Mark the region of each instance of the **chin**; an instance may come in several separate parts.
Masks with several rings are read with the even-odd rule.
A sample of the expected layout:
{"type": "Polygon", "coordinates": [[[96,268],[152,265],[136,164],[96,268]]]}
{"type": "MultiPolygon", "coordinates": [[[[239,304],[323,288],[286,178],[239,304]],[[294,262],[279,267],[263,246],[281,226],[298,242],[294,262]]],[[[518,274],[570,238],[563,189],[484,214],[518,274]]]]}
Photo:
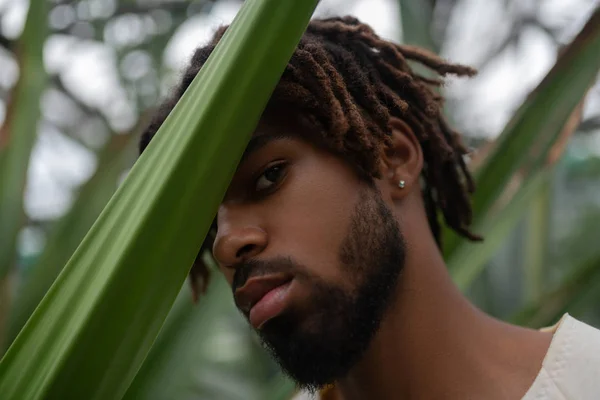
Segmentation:
{"type": "Polygon", "coordinates": [[[335,316],[320,312],[301,319],[290,313],[281,315],[265,323],[259,333],[263,341],[264,346],[270,351],[276,361],[289,377],[301,387],[308,390],[315,390],[326,386],[345,376],[360,357],[363,352],[363,346],[352,341],[342,328],[339,320],[335,323],[335,316]]]}

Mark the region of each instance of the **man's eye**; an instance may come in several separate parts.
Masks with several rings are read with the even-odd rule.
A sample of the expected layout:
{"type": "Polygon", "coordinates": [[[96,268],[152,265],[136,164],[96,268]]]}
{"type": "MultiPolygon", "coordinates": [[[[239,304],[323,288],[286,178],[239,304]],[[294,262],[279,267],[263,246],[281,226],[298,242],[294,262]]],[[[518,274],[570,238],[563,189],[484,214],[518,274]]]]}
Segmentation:
{"type": "Polygon", "coordinates": [[[255,191],[259,192],[270,189],[281,179],[285,166],[282,162],[281,164],[274,165],[265,170],[261,176],[256,180],[255,191]]]}

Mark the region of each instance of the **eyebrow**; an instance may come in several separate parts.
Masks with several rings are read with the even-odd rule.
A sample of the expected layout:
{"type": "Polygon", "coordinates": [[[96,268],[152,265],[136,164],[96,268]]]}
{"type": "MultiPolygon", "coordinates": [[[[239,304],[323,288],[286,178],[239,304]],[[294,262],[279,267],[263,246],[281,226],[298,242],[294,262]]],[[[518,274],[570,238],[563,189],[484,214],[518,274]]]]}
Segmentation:
{"type": "Polygon", "coordinates": [[[283,131],[275,134],[266,134],[258,136],[252,137],[249,142],[242,156],[240,163],[241,163],[251,155],[272,142],[285,139],[290,139],[298,136],[293,134],[288,131],[283,131]]]}

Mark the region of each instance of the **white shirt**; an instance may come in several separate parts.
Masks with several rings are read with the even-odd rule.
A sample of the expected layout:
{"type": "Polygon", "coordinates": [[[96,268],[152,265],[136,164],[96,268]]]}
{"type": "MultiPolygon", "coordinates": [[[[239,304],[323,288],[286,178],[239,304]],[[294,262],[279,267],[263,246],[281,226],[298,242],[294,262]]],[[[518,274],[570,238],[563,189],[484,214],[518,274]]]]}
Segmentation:
{"type": "Polygon", "coordinates": [[[541,370],[522,400],[600,400],[600,330],[596,329],[565,314],[554,327],[543,329],[554,333],[549,349],[543,361],[541,370]]]}
{"type": "MultiPolygon", "coordinates": [[[[521,400],[600,400],[600,330],[596,329],[565,314],[557,324],[541,330],[554,333],[551,343],[542,363],[542,367],[532,385],[521,400]]],[[[291,400],[310,400],[316,398],[304,393],[299,393],[291,400]]]]}

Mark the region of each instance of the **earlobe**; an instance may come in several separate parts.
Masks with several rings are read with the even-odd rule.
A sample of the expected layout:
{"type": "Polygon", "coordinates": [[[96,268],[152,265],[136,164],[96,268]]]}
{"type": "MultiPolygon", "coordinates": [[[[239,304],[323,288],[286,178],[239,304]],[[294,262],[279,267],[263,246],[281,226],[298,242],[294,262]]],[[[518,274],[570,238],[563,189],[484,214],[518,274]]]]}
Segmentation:
{"type": "Polygon", "coordinates": [[[413,187],[419,187],[419,179],[423,166],[423,156],[421,146],[412,129],[403,121],[397,118],[391,118],[390,123],[391,141],[386,147],[382,155],[382,168],[385,168],[381,175],[391,186],[392,196],[396,198],[404,197],[407,193],[411,192],[413,187]]]}

